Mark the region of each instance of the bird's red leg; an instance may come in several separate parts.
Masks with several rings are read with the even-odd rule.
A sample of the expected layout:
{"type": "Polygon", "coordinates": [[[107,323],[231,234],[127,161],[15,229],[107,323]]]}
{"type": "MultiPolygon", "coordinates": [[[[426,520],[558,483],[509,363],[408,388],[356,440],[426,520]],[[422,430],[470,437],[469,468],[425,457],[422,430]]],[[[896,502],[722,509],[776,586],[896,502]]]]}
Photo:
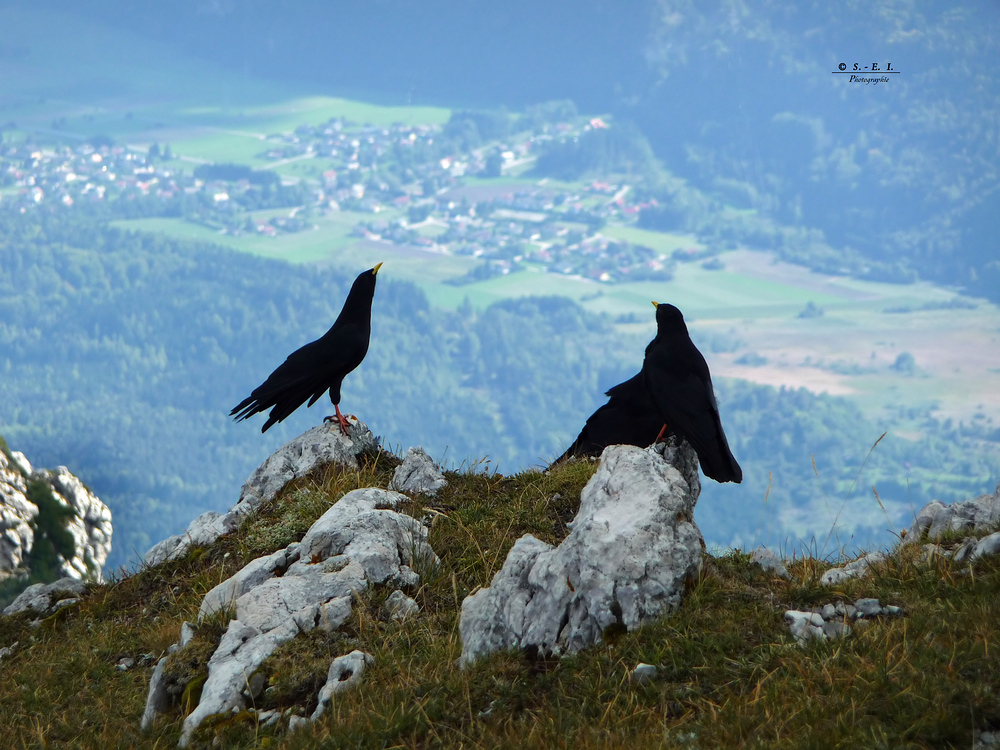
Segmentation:
{"type": "Polygon", "coordinates": [[[339,410],[339,404],[334,404],[336,412],[336,416],[330,416],[324,417],[324,423],[327,423],[337,421],[343,434],[348,435],[348,429],[349,424],[346,419],[339,410]]]}
{"type": "Polygon", "coordinates": [[[348,423],[344,416],[341,413],[339,409],[339,405],[335,404],[336,415],[342,434],[348,435],[348,423]]]}
{"type": "Polygon", "coordinates": [[[664,424],[659,433],[657,437],[654,441],[654,445],[661,441],[667,429],[667,425],[664,424]]]}

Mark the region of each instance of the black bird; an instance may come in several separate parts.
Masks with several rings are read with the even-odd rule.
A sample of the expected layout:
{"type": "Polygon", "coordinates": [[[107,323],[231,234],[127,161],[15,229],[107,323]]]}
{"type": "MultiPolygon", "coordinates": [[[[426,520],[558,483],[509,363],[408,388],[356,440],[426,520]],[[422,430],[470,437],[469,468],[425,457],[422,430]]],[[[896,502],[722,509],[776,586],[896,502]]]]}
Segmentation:
{"type": "MultiPolygon", "coordinates": [[[[308,400],[308,406],[312,406],[328,389],[336,411],[336,418],[342,432],[346,435],[348,423],[339,410],[340,390],[344,377],[360,365],[368,351],[371,326],[371,308],[380,263],[356,277],[339,317],[325,335],[295,351],[236,407],[229,413],[239,421],[271,408],[268,419],[261,429],[262,433],[275,423],[282,421],[308,400]]],[[[332,421],[335,417],[329,417],[324,421],[332,421]]]]}
{"type": "Polygon", "coordinates": [[[646,388],[641,372],[606,391],[609,401],[594,412],[587,420],[577,439],[557,461],[561,461],[572,456],[598,456],[607,446],[624,444],[645,447],[657,441],[663,431],[664,423],[646,388]]]}
{"type": "Polygon", "coordinates": [[[742,470],[730,450],[721,422],[708,366],[703,356],[691,341],[681,310],[672,305],[653,302],[656,307],[657,335],[647,347],[641,373],[649,397],[655,405],[661,422],[677,435],[686,439],[696,452],[705,475],[719,482],[742,482],[742,470]]]}

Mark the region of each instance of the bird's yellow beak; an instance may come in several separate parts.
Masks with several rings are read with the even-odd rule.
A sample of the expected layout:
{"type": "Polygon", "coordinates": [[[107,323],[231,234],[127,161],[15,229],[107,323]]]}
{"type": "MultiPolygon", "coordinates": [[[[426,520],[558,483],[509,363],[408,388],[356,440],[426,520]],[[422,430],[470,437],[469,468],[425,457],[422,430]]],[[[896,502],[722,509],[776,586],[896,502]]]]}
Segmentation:
{"type": "Polygon", "coordinates": [[[377,275],[377,273],[380,268],[383,264],[382,261],[375,266],[372,270],[373,275],[377,275]]]}
{"type": "Polygon", "coordinates": [[[652,301],[652,306],[653,304],[654,308],[658,307],[659,303],[655,301],[652,301]]]}

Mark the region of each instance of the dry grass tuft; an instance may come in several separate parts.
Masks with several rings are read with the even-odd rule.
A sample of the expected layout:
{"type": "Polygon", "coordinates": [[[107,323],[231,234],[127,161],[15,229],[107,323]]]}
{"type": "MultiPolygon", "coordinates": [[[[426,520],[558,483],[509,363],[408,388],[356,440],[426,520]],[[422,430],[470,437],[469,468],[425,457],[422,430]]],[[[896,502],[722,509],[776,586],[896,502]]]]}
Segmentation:
{"type": "MultiPolygon", "coordinates": [[[[1000,560],[978,560],[971,567],[940,557],[922,563],[919,545],[901,549],[867,578],[824,588],[818,581],[831,562],[805,557],[789,562],[790,581],[770,576],[739,551],[708,559],[680,611],[633,633],[608,633],[608,641],[570,659],[533,661],[518,653],[497,653],[467,670],[459,670],[458,610],[465,595],[489,583],[515,540],[527,532],[553,544],[562,539],[596,463],[570,460],[546,472],[530,471],[509,477],[472,471],[448,473],[449,486],[435,498],[416,498],[404,510],[431,523],[430,542],[442,560],[411,594],[422,612],[400,623],[389,618],[382,606],[390,591],[380,586],[358,597],[351,620],[337,633],[315,631],[285,644],[260,667],[266,689],[254,699],[255,708],[312,712],[331,660],[358,647],[376,657],[360,688],[337,697],[321,721],[295,733],[259,724],[252,710],[218,717],[200,730],[196,744],[229,747],[642,747],[971,747],[975,731],[1000,726],[1000,560]],[[905,615],[859,625],[849,639],[801,648],[790,638],[782,612],[870,596],[901,607],[905,615]],[[641,661],[660,667],[655,680],[633,684],[627,674],[641,661]]],[[[195,619],[203,594],[254,558],[301,538],[313,521],[347,492],[363,486],[387,486],[399,458],[380,451],[364,457],[357,472],[329,465],[291,484],[234,533],[185,557],[93,589],[80,603],[33,627],[29,617],[0,618],[0,647],[19,644],[2,662],[6,679],[0,682],[0,722],[6,747],[172,747],[205,679],[205,663],[226,626],[223,617],[202,624],[189,646],[171,657],[168,670],[174,707],[146,736],[138,732],[151,666],[121,671],[114,666],[125,656],[154,663],[177,638],[182,621],[195,619]]]]}

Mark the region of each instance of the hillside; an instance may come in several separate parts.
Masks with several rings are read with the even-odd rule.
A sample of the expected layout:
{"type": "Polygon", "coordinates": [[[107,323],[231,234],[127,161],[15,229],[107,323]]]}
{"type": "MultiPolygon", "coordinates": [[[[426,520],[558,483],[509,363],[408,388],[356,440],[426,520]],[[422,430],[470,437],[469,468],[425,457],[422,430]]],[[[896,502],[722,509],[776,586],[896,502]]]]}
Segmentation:
{"type": "MultiPolygon", "coordinates": [[[[783,2],[751,7],[718,2],[696,5],[678,0],[645,0],[624,11],[617,3],[511,2],[498,9],[440,0],[427,9],[390,0],[382,13],[297,0],[277,16],[262,4],[217,7],[209,14],[197,0],[185,0],[160,10],[109,1],[90,15],[123,37],[156,30],[158,56],[200,62],[227,103],[249,98],[251,75],[292,88],[358,93],[371,100],[523,109],[526,105],[553,99],[573,99],[582,111],[605,112],[636,122],[673,174],[708,193],[716,209],[744,210],[755,219],[747,234],[790,255],[826,254],[830,261],[855,254],[892,269],[899,279],[914,274],[997,299],[999,269],[991,244],[997,232],[998,77],[985,61],[997,58],[996,4],[980,0],[960,6],[919,6],[900,0],[873,8],[859,0],[840,5],[783,2]],[[878,84],[855,83],[833,73],[841,62],[851,68],[892,63],[897,74],[878,84]],[[771,230],[773,223],[792,224],[802,231],[787,240],[771,230]],[[331,48],[326,39],[343,27],[352,31],[331,48]],[[428,45],[425,40],[439,34],[452,40],[450,45],[428,45]],[[220,70],[236,79],[226,87],[215,82],[220,70]]],[[[102,59],[94,65],[126,91],[135,86],[128,73],[149,63],[141,54],[111,73],[102,59]]],[[[38,66],[51,63],[17,39],[10,45],[38,66]]],[[[53,98],[74,96],[73,86],[47,83],[53,98]]],[[[24,29],[50,25],[46,15],[24,29]]],[[[66,14],[68,3],[48,5],[66,14]]]]}
{"type": "MultiPolygon", "coordinates": [[[[528,471],[509,476],[477,471],[446,472],[447,485],[434,499],[418,495],[401,511],[430,525],[428,541],[441,563],[421,569],[421,585],[410,592],[421,610],[399,621],[384,607],[395,585],[376,586],[354,597],[351,617],[336,631],[318,628],[285,643],[247,680],[255,699],[251,708],[211,718],[194,736],[193,746],[306,748],[324,746],[551,747],[565,742],[584,747],[684,746],[798,748],[805,746],[970,747],[1000,724],[996,610],[1000,584],[1000,557],[961,562],[942,553],[925,559],[919,544],[896,550],[874,575],[825,586],[820,579],[832,561],[799,557],[787,560],[789,578],[766,572],[741,552],[707,558],[678,611],[631,632],[607,629],[602,642],[569,658],[546,659],[504,650],[459,670],[458,606],[466,595],[489,583],[515,539],[528,532],[551,544],[562,540],[596,463],[573,461],[544,472],[528,471]],[[855,620],[845,640],[797,645],[782,613],[868,597],[892,606],[897,614],[855,620]],[[309,716],[332,658],[357,648],[375,657],[353,690],[336,695],[323,718],[289,731],[292,711],[309,716]],[[657,666],[653,678],[628,678],[639,663],[657,666]],[[265,716],[283,711],[286,717],[266,725],[265,716]]],[[[12,746],[169,747],[177,742],[183,717],[198,703],[207,660],[226,628],[228,618],[208,617],[167,664],[168,703],[147,734],[139,731],[152,666],[177,639],[184,621],[195,622],[204,593],[254,559],[301,539],[313,522],[355,487],[387,487],[400,458],[378,450],[361,455],[358,470],[326,464],[283,488],[274,500],[258,507],[236,531],[174,560],[89,589],[82,598],[32,626],[32,614],[0,617],[0,655],[7,678],[0,686],[0,716],[12,746]]],[[[945,535],[941,549],[955,549],[958,537],[945,535]]]]}
{"type": "MultiPolygon", "coordinates": [[[[119,567],[205,510],[220,510],[263,456],[326,415],[327,404],[302,411],[261,437],[253,423],[233,425],[226,415],[285,354],[322,333],[334,318],[355,272],[297,266],[256,258],[214,246],[124,231],[59,210],[55,212],[0,213],[0,334],[0,434],[43,465],[68,465],[107,503],[114,513],[116,542],[108,567],[119,567]]],[[[421,444],[452,467],[488,459],[506,473],[547,463],[564,450],[610,386],[635,374],[650,333],[622,337],[603,319],[562,298],[528,298],[495,303],[480,313],[464,306],[455,312],[436,310],[414,286],[393,281],[391,264],[382,269],[373,312],[373,343],[365,363],[345,381],[343,406],[401,444],[421,444]]],[[[709,486],[698,514],[710,545],[750,545],[763,518],[768,542],[793,548],[822,537],[839,514],[843,535],[830,544],[849,548],[890,539],[885,529],[905,527],[914,509],[934,498],[957,500],[990,490],[999,481],[994,437],[973,425],[942,424],[921,408],[870,418],[847,399],[722,380],[716,382],[725,426],[747,477],[742,486],[709,486]],[[890,434],[866,457],[881,433],[902,423],[920,425],[918,440],[890,434]],[[869,492],[874,485],[880,494],[888,519],[869,492]]],[[[697,340],[710,358],[728,345],[725,337],[705,337],[697,340]]]]}

